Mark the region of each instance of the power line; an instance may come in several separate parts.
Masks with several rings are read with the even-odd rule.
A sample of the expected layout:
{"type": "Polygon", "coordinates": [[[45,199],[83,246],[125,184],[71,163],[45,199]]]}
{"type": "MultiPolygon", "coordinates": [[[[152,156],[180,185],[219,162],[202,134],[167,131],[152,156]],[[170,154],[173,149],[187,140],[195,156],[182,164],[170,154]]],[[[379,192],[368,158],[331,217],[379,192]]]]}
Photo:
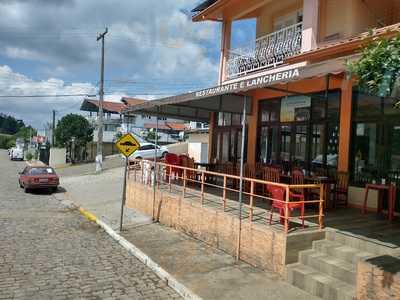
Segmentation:
{"type": "Polygon", "coordinates": [[[67,97],[74,97],[83,96],[88,97],[95,96],[97,95],[81,94],[65,94],[63,95],[0,95],[0,98],[42,98],[67,97]]]}

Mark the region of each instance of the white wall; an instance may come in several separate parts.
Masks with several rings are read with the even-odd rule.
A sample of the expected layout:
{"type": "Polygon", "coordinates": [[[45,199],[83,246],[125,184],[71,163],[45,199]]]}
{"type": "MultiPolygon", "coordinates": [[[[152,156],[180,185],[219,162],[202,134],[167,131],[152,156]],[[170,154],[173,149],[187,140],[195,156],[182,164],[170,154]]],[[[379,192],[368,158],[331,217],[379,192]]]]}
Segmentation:
{"type": "Polygon", "coordinates": [[[208,143],[188,143],[188,156],[194,158],[195,162],[206,163],[208,162],[208,143]]]}
{"type": "Polygon", "coordinates": [[[167,146],[168,152],[173,153],[178,155],[181,154],[187,154],[188,152],[188,143],[175,143],[177,144],[172,144],[167,146]]]}
{"type": "Polygon", "coordinates": [[[50,148],[50,154],[49,161],[49,165],[53,167],[61,166],[66,164],[66,148],[50,148]]]}
{"type": "MultiPolygon", "coordinates": [[[[103,131],[103,142],[107,142],[111,143],[115,141],[115,135],[116,135],[118,131],[103,131]]],[[[93,142],[97,142],[98,138],[98,130],[94,130],[93,133],[93,142]]]]}

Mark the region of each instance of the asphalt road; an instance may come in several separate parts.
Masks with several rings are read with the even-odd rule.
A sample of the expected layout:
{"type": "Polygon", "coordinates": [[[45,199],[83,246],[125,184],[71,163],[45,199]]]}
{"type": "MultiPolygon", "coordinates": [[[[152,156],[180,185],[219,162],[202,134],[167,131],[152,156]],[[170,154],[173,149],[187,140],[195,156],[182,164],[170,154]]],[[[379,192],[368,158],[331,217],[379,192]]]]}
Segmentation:
{"type": "Polygon", "coordinates": [[[149,269],[116,243],[99,227],[83,218],[77,211],[67,207],[52,195],[45,192],[37,192],[30,194],[25,194],[23,190],[19,188],[17,180],[18,171],[23,169],[25,162],[9,162],[6,151],[0,150],[0,299],[176,299],[180,297],[162,281],[149,269]]]}

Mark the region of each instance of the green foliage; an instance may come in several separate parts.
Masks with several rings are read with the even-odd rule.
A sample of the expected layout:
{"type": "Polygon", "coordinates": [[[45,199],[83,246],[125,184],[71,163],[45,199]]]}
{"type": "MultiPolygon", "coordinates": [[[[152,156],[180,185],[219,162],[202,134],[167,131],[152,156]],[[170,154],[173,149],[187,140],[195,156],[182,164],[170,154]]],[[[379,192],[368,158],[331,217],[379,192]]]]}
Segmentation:
{"type": "Polygon", "coordinates": [[[4,134],[0,134],[0,148],[3,149],[8,149],[14,146],[15,146],[15,139],[12,135],[4,134]]]}
{"type": "MultiPolygon", "coordinates": [[[[155,142],[156,136],[156,135],[155,131],[152,130],[148,132],[146,137],[144,138],[148,141],[151,142],[155,142]]],[[[157,135],[157,139],[160,139],[160,137],[161,136],[157,135]]]]}
{"type": "Polygon", "coordinates": [[[13,135],[14,134],[18,132],[21,128],[25,126],[23,121],[15,119],[14,117],[3,114],[0,113],[0,133],[9,134],[13,135]]]}
{"type": "Polygon", "coordinates": [[[389,39],[384,39],[374,40],[367,45],[362,51],[361,57],[358,61],[348,64],[348,71],[352,74],[356,75],[358,79],[360,89],[365,91],[370,94],[382,97],[387,97],[393,94],[393,88],[398,77],[400,77],[400,34],[397,37],[389,39]]]}
{"type": "Polygon", "coordinates": [[[87,119],[80,115],[74,114],[68,114],[59,121],[55,130],[55,137],[57,145],[61,147],[67,146],[71,142],[73,137],[75,140],[75,145],[79,146],[83,146],[92,140],[93,129],[87,119]]]}
{"type": "Polygon", "coordinates": [[[25,157],[26,157],[26,160],[31,161],[34,157],[34,155],[30,152],[28,152],[25,157]]]}
{"type": "Polygon", "coordinates": [[[30,126],[26,127],[24,127],[20,128],[16,134],[14,135],[16,138],[20,138],[24,140],[25,141],[29,141],[30,137],[33,136],[37,135],[37,133],[36,129],[35,129],[30,126]]]}
{"type": "Polygon", "coordinates": [[[16,146],[16,142],[14,138],[12,136],[6,143],[5,148],[8,149],[9,149],[16,146]]]}
{"type": "Polygon", "coordinates": [[[122,132],[117,132],[114,137],[114,140],[118,140],[123,136],[122,132]]]}

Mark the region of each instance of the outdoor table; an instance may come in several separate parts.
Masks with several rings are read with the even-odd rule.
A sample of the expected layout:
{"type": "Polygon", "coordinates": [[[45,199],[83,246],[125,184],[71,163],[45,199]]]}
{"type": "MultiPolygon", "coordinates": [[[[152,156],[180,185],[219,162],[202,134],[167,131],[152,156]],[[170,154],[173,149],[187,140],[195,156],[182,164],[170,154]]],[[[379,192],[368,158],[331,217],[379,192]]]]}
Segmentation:
{"type": "MultiPolygon", "coordinates": [[[[315,184],[322,184],[323,186],[323,190],[324,208],[331,208],[332,203],[329,201],[330,185],[332,184],[336,184],[336,182],[335,178],[322,176],[304,176],[304,181],[315,184]]],[[[281,175],[280,173],[281,182],[290,184],[291,180],[291,175],[282,173],[281,175]]],[[[306,195],[309,194],[306,190],[306,195]]]]}
{"type": "MultiPolygon", "coordinates": [[[[215,167],[218,164],[212,163],[205,163],[195,162],[194,165],[195,169],[204,168],[205,168],[206,171],[214,171],[215,167]]],[[[215,181],[213,179],[214,176],[210,175],[206,173],[205,174],[205,181],[207,182],[211,182],[215,181]]]]}
{"type": "Polygon", "coordinates": [[[323,189],[324,209],[328,209],[332,208],[332,204],[330,200],[330,191],[331,191],[330,187],[332,184],[336,184],[336,179],[332,177],[322,176],[310,176],[305,178],[306,181],[311,182],[315,184],[321,184],[323,185],[323,189]]]}
{"type": "Polygon", "coordinates": [[[291,180],[291,175],[283,173],[281,173],[280,176],[280,180],[282,183],[286,183],[289,184],[291,180]]]}
{"type": "Polygon", "coordinates": [[[367,203],[368,197],[368,193],[370,189],[373,189],[378,191],[378,198],[377,213],[381,213],[383,209],[383,195],[386,190],[388,194],[388,218],[391,222],[394,216],[394,210],[396,194],[396,188],[395,186],[391,184],[387,185],[381,184],[366,184],[365,189],[365,196],[363,206],[363,211],[362,209],[363,214],[366,214],[367,203]]]}

